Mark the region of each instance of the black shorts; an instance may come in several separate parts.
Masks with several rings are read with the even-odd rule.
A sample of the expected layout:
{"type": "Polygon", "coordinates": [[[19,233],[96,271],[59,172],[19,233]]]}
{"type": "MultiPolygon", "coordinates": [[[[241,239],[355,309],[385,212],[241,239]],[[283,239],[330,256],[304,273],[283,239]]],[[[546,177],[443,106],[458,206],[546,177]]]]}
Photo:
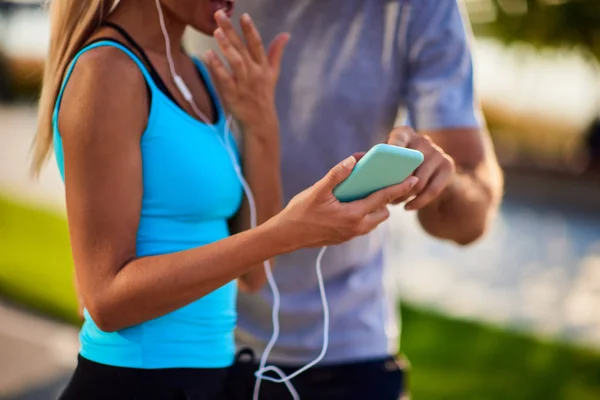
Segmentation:
{"type": "MultiPolygon", "coordinates": [[[[385,358],[345,364],[321,366],[316,366],[295,377],[291,382],[302,400],[397,400],[402,398],[406,390],[406,378],[404,365],[400,360],[390,356],[385,358]]],[[[237,355],[236,363],[232,366],[227,384],[230,389],[228,400],[252,400],[255,378],[254,374],[257,369],[257,362],[250,351],[244,350],[237,355]]],[[[260,400],[282,400],[293,399],[285,385],[262,380],[260,391],[260,400]]],[[[279,366],[287,376],[302,367],[279,366]]]]}
{"type": "MultiPolygon", "coordinates": [[[[79,356],[78,365],[72,378],[58,400],[252,400],[257,364],[251,352],[244,351],[238,354],[235,364],[231,368],[212,369],[186,368],[154,369],[142,369],[115,367],[96,363],[79,356]]],[[[317,366],[310,369],[291,381],[302,400],[399,400],[406,389],[406,377],[402,365],[392,357],[339,365],[317,366]]],[[[262,381],[259,400],[279,400],[292,399],[285,385],[262,381]]],[[[288,376],[300,367],[279,366],[288,376]]]]}
{"type": "Polygon", "coordinates": [[[69,383],[58,400],[221,400],[231,397],[225,393],[226,383],[229,372],[229,368],[213,369],[186,368],[152,369],[141,369],[116,367],[96,363],[79,356],[78,365],[69,383]]]}

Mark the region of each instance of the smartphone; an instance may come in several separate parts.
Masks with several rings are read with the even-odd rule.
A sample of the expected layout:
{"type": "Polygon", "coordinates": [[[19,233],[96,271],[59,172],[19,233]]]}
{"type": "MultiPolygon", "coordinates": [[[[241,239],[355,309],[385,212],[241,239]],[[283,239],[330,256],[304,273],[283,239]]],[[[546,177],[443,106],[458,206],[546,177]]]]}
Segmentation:
{"type": "Polygon", "coordinates": [[[378,144],[370,149],[357,163],[349,177],[333,189],[333,193],[338,200],[342,202],[350,202],[364,198],[377,191],[400,183],[410,176],[423,161],[424,158],[421,152],[414,150],[386,144],[378,144]]]}

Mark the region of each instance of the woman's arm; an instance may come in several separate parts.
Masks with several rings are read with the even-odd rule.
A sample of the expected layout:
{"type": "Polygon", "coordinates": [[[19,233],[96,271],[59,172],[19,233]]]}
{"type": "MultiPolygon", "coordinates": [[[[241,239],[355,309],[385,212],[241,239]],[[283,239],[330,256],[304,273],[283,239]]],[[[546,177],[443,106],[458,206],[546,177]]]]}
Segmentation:
{"type": "MultiPolygon", "coordinates": [[[[222,51],[230,62],[236,62],[231,53],[232,48],[242,58],[246,66],[245,72],[248,76],[253,70],[256,76],[251,79],[259,85],[247,88],[261,100],[253,103],[253,111],[249,113],[247,106],[227,93],[227,88],[222,85],[223,67],[213,53],[209,53],[207,62],[225,102],[232,112],[242,117],[243,143],[243,173],[254,197],[256,216],[256,224],[260,225],[283,209],[280,167],[280,150],[279,127],[274,98],[282,54],[288,39],[288,35],[280,35],[272,42],[268,54],[264,53],[261,37],[248,15],[241,18],[241,25],[246,45],[237,34],[228,18],[218,12],[216,20],[223,35],[214,34],[222,51]],[[255,118],[260,115],[260,119],[255,118]]],[[[257,291],[266,283],[266,276],[262,262],[239,279],[239,288],[243,291],[257,291]]],[[[231,224],[232,232],[241,232],[250,228],[251,216],[248,197],[231,224]]],[[[237,85],[244,84],[238,80],[237,85]]]]}
{"type": "Polygon", "coordinates": [[[84,304],[79,285],[77,277],[75,271],[73,271],[73,284],[74,286],[77,303],[77,314],[80,320],[84,321],[84,304]]]}
{"type": "Polygon", "coordinates": [[[82,56],[69,83],[62,103],[59,123],[64,146],[67,208],[76,273],[86,307],[99,327],[107,331],[116,330],[158,317],[190,303],[241,275],[263,260],[293,249],[292,240],[288,237],[291,230],[281,231],[279,223],[274,222],[206,246],[176,253],[149,257],[136,258],[136,236],[141,208],[142,188],[142,161],[139,143],[147,118],[144,81],[137,67],[123,54],[113,48],[101,48],[82,56]]]}
{"type": "Polygon", "coordinates": [[[332,169],[326,177],[298,196],[278,215],[258,227],[205,246],[175,253],[136,258],[136,239],[140,216],[143,191],[140,140],[148,118],[145,83],[139,69],[125,54],[114,48],[98,48],[85,54],[80,58],[64,94],[59,119],[64,155],[66,198],[71,243],[77,276],[85,306],[100,330],[115,331],[159,317],[184,306],[248,272],[263,260],[304,247],[315,247],[343,242],[370,231],[389,216],[385,205],[408,192],[414,183],[410,181],[381,191],[361,201],[343,204],[335,200],[331,190],[349,175],[355,163],[352,157],[332,169]]]}
{"type": "MultiPolygon", "coordinates": [[[[278,125],[274,120],[271,124],[265,124],[264,131],[272,130],[273,141],[257,140],[252,131],[245,131],[243,149],[243,169],[245,178],[252,191],[255,201],[257,225],[261,225],[283,209],[281,182],[278,125]]],[[[241,276],[239,280],[239,290],[247,292],[253,292],[258,290],[266,283],[266,276],[262,260],[247,273],[241,276]]],[[[250,209],[248,199],[246,199],[239,212],[231,223],[232,232],[242,232],[250,228],[250,209]]],[[[274,259],[269,261],[273,265],[274,259]]]]}

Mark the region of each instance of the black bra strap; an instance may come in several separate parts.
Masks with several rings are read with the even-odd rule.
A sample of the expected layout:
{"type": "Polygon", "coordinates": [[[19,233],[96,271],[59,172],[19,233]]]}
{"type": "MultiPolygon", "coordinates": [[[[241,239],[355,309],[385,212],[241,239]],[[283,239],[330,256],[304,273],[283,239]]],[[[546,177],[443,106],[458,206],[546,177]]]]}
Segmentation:
{"type": "Polygon", "coordinates": [[[139,53],[146,64],[150,74],[158,88],[170,98],[173,102],[177,103],[174,97],[170,92],[162,79],[149,59],[146,53],[138,43],[129,35],[125,29],[118,25],[114,23],[106,21],[103,25],[110,27],[114,29],[127,41],[129,45],[139,53]]]}
{"type": "MultiPolygon", "coordinates": [[[[106,20],[103,25],[114,29],[126,40],[133,49],[137,50],[146,64],[152,78],[159,89],[175,104],[185,112],[185,109],[179,105],[175,98],[170,91],[154,67],[146,53],[142,48],[131,36],[124,28],[117,24],[106,20]]],[[[215,99],[211,96],[208,84],[199,70],[196,68],[199,77],[209,94],[209,98],[210,98],[214,116],[218,121],[218,110],[215,99]]]]}
{"type": "MultiPolygon", "coordinates": [[[[118,41],[113,38],[107,37],[99,37],[87,43],[86,46],[92,45],[92,44],[100,42],[110,42],[126,47],[124,44],[118,41]]],[[[152,96],[152,92],[148,83],[146,83],[146,87],[148,96],[148,109],[150,110],[151,106],[152,96]]],[[[152,70],[149,70],[149,73],[152,74],[152,70]]]]}

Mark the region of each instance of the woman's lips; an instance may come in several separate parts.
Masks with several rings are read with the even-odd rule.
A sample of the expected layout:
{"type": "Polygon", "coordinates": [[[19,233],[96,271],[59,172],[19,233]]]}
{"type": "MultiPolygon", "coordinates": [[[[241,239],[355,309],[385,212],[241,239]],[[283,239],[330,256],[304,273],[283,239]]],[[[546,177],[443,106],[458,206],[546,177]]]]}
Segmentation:
{"type": "Polygon", "coordinates": [[[234,8],[234,1],[230,0],[212,0],[211,2],[213,9],[213,13],[215,13],[220,10],[223,10],[230,19],[232,15],[234,8]]]}

